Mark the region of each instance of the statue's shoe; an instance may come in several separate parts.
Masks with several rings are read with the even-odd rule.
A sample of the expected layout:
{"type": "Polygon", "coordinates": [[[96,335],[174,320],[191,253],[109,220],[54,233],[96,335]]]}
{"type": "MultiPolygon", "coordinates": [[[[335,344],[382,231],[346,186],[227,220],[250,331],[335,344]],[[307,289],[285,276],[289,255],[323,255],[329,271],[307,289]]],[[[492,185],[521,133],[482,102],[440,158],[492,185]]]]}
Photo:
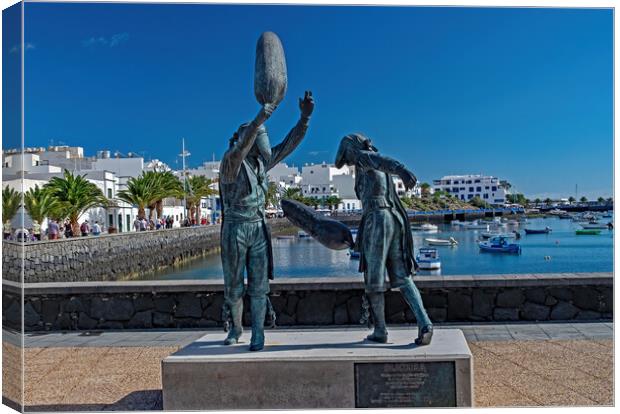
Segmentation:
{"type": "Polygon", "coordinates": [[[431,325],[427,325],[420,330],[418,337],[415,341],[415,344],[421,346],[430,344],[433,334],[433,326],[431,325]]]}
{"type": "Polygon", "coordinates": [[[264,339],[265,341],[264,333],[260,332],[261,333],[257,332],[252,334],[250,345],[250,351],[259,351],[263,349],[264,347],[264,339]]]}
{"type": "Polygon", "coordinates": [[[232,328],[231,328],[224,342],[224,345],[232,345],[238,343],[242,333],[242,329],[232,328]]]}
{"type": "Polygon", "coordinates": [[[375,329],[375,331],[371,334],[366,337],[367,340],[379,343],[387,343],[388,336],[387,331],[383,330],[383,331],[379,330],[379,331],[375,329]]]}

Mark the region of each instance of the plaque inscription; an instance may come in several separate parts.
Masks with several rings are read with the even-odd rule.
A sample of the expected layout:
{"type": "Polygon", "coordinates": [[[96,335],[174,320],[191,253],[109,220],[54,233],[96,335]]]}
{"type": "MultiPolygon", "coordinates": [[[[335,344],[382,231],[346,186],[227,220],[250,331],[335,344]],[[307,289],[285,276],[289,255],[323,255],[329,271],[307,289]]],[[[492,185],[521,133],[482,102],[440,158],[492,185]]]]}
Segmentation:
{"type": "Polygon", "coordinates": [[[456,407],[456,375],[454,362],[448,361],[439,361],[435,362],[409,362],[387,363],[354,363],[355,377],[355,390],[356,408],[407,407],[456,407]]]}

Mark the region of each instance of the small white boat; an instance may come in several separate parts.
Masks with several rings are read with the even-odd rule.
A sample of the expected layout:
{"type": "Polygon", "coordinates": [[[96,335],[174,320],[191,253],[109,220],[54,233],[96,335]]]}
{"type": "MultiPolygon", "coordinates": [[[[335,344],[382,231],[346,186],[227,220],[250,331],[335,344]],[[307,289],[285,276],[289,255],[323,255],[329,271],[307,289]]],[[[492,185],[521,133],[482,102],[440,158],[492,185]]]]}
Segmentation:
{"type": "Polygon", "coordinates": [[[452,226],[463,226],[468,223],[467,222],[458,220],[452,220],[451,223],[452,226]]]}
{"type": "Polygon", "coordinates": [[[518,220],[511,219],[507,221],[506,224],[510,226],[518,226],[520,224],[518,220]]]}
{"type": "Polygon", "coordinates": [[[607,229],[608,227],[608,225],[607,224],[595,223],[591,223],[585,224],[585,223],[581,225],[583,228],[584,229],[607,229]]]}
{"type": "Polygon", "coordinates": [[[437,232],[438,230],[438,226],[433,224],[427,223],[423,223],[422,225],[416,226],[412,226],[411,230],[415,231],[430,232],[437,232]]]}
{"type": "Polygon", "coordinates": [[[416,258],[418,264],[420,269],[425,270],[437,270],[441,268],[441,263],[439,259],[439,255],[437,249],[433,248],[420,248],[419,253],[416,258]]]}
{"type": "Polygon", "coordinates": [[[425,238],[425,242],[430,245],[439,246],[453,246],[458,244],[458,242],[452,237],[448,238],[450,239],[441,239],[429,238],[425,238]]]}
{"type": "Polygon", "coordinates": [[[352,249],[349,249],[349,255],[351,260],[358,259],[360,259],[360,252],[356,251],[352,249]]]}
{"type": "Polygon", "coordinates": [[[517,234],[513,233],[505,233],[490,231],[484,231],[486,232],[481,232],[480,235],[482,238],[487,239],[500,236],[506,238],[515,238],[517,234]]]}
{"type": "Polygon", "coordinates": [[[277,238],[275,239],[282,240],[286,240],[295,239],[295,236],[293,235],[280,235],[275,237],[277,238]]]}
{"type": "Polygon", "coordinates": [[[468,229],[484,229],[488,231],[489,229],[489,224],[487,223],[481,223],[477,220],[474,221],[466,224],[463,226],[468,229]]]}
{"type": "Polygon", "coordinates": [[[297,237],[300,238],[310,238],[311,236],[309,234],[302,230],[299,230],[297,234],[297,237]]]}

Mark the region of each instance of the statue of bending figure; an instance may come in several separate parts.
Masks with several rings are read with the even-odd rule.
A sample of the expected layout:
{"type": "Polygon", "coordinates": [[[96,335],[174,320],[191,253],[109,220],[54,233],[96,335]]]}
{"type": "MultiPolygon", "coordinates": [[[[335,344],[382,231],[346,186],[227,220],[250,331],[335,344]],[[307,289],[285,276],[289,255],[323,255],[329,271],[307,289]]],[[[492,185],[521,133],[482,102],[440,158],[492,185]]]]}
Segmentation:
{"type": "MultiPolygon", "coordinates": [[[[414,343],[425,346],[431,342],[433,326],[423,306],[421,296],[411,277],[417,269],[413,251],[413,242],[407,214],[397,194],[391,175],[399,175],[407,188],[413,188],[418,180],[402,163],[390,158],[380,155],[369,139],[361,134],[349,134],[341,140],[335,162],[337,169],[347,165],[355,167],[355,191],[362,204],[363,213],[354,249],[360,252],[360,270],[364,275],[366,295],[369,301],[374,323],[374,330],[366,339],[376,342],[387,343],[388,335],[385,319],[385,303],[384,299],[386,272],[389,279],[391,287],[398,288],[414,314],[418,325],[418,336],[414,343]]],[[[288,219],[296,225],[301,227],[326,246],[331,248],[342,249],[351,244],[350,231],[347,237],[343,236],[342,224],[330,219],[320,217],[298,203],[290,200],[283,200],[282,207],[288,219]]]]}
{"type": "Polygon", "coordinates": [[[391,175],[399,175],[407,189],[413,188],[417,181],[416,177],[399,162],[379,154],[370,139],[361,134],[349,134],[341,140],[335,163],[337,168],[347,165],[356,167],[355,191],[362,204],[363,213],[354,249],[360,252],[360,272],[364,272],[365,288],[366,294],[369,300],[374,321],[374,332],[367,337],[368,340],[383,343],[387,342],[388,334],[385,321],[385,310],[384,297],[386,272],[389,277],[391,287],[399,288],[402,295],[416,317],[419,333],[415,343],[419,345],[425,345],[430,343],[433,331],[432,324],[423,306],[421,295],[410,277],[418,269],[414,258],[412,234],[406,212],[396,192],[391,175]]]}

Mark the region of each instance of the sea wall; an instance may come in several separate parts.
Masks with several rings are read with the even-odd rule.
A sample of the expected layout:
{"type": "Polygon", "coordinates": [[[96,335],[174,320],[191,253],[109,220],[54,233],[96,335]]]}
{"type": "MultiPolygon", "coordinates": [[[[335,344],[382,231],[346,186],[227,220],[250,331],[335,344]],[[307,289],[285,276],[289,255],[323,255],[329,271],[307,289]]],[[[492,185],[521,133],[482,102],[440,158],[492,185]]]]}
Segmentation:
{"type": "MultiPolygon", "coordinates": [[[[172,328],[205,328],[221,326],[221,309],[223,301],[223,284],[217,280],[182,280],[176,281],[47,283],[24,285],[25,300],[24,315],[26,331],[172,328]]],[[[581,273],[577,274],[546,274],[425,277],[415,277],[429,315],[434,322],[533,321],[562,320],[611,320],[613,312],[613,275],[609,273],[581,273]]],[[[363,283],[358,278],[315,278],[311,279],[278,279],[271,284],[271,300],[277,315],[277,324],[283,326],[358,325],[362,312],[363,283]]],[[[5,280],[3,287],[3,324],[15,328],[19,323],[19,284],[5,280]]],[[[397,290],[386,293],[386,312],[388,323],[411,323],[416,320],[397,290]]],[[[246,298],[245,324],[249,323],[246,298]]]]}
{"type": "MultiPolygon", "coordinates": [[[[2,258],[3,262],[3,279],[15,281],[19,281],[23,257],[24,279],[25,283],[50,282],[104,281],[124,280],[145,273],[184,262],[216,251],[219,247],[220,225],[215,225],[142,232],[134,232],[26,243],[3,242],[2,258]]],[[[269,220],[269,224],[274,234],[293,228],[286,219],[269,220]]]]}

